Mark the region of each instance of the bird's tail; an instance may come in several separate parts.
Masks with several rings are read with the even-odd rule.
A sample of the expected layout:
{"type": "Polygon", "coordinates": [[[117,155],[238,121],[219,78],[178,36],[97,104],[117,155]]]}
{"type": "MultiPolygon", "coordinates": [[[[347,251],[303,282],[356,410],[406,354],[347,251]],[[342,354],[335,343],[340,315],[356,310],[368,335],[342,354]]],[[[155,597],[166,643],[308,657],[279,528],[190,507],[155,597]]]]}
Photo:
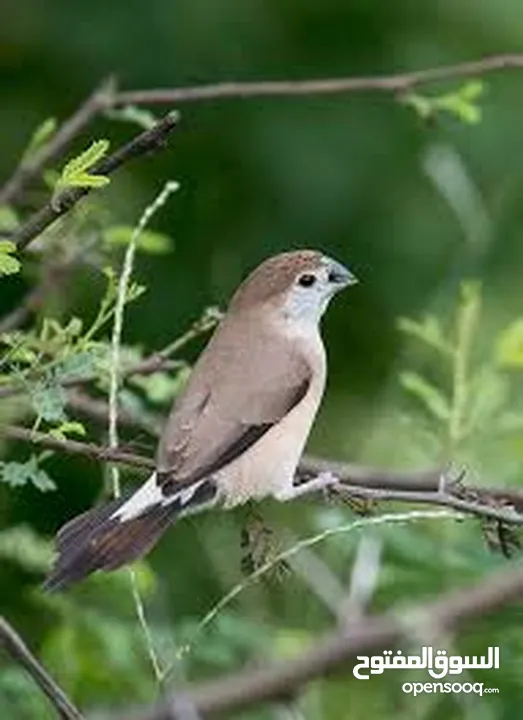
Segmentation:
{"type": "Polygon", "coordinates": [[[79,515],[64,525],[57,534],[57,557],[54,566],[43,586],[46,591],[56,591],[82,579],[97,570],[114,570],[146,554],[156,542],[167,527],[180,515],[203,508],[214,500],[217,487],[209,480],[203,480],[190,487],[181,490],[168,498],[162,497],[154,473],[144,486],[130,496],[117,499],[79,515]]]}

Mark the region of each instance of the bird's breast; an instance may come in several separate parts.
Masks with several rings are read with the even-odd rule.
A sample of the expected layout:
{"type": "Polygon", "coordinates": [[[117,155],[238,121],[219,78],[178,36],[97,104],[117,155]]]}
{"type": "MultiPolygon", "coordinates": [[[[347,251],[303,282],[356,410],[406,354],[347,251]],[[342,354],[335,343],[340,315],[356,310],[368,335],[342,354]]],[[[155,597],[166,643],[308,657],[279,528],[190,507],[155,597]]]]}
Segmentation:
{"type": "Polygon", "coordinates": [[[218,473],[216,479],[224,507],[230,507],[244,503],[251,499],[259,499],[272,495],[278,496],[286,486],[291,485],[301,456],[323,395],[326,372],[323,346],[320,340],[320,347],[315,347],[313,356],[309,355],[314,364],[311,382],[305,395],[279,422],[274,425],[252,446],[242,455],[218,473]]]}

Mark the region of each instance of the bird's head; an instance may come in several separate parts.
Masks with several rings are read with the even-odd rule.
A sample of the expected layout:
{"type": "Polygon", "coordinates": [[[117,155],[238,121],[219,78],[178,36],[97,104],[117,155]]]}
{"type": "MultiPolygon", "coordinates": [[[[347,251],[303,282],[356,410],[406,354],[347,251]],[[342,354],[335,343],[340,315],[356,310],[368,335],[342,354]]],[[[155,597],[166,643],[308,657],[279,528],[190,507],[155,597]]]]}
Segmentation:
{"type": "Polygon", "coordinates": [[[231,310],[240,311],[260,306],[267,306],[276,311],[281,311],[286,318],[317,324],[325,311],[329,302],[337,292],[357,282],[356,277],[342,264],[316,250],[301,250],[283,253],[267,259],[250,274],[238,289],[231,302],[231,310]]]}

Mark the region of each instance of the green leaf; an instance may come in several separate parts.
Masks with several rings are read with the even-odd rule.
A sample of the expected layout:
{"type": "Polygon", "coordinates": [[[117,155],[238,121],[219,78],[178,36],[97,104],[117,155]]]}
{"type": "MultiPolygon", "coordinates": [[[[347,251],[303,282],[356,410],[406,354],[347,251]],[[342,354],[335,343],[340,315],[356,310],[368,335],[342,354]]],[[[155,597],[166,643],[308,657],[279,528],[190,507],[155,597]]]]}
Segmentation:
{"type": "Polygon", "coordinates": [[[105,156],[109,148],[110,144],[108,140],[103,139],[92,143],[86,151],[69,161],[64,167],[56,184],[54,196],[56,198],[59,193],[70,187],[100,188],[108,184],[110,181],[108,177],[101,175],[92,175],[88,171],[105,156]]]}
{"type": "Polygon", "coordinates": [[[523,369],[523,318],[518,318],[512,322],[502,331],[497,339],[494,352],[495,362],[499,365],[503,367],[515,369],[523,369]]]}
{"type": "Polygon", "coordinates": [[[57,120],[53,117],[49,117],[38,126],[34,132],[22,157],[22,163],[25,163],[32,158],[32,156],[46,144],[55,131],[57,126],[57,120]]]}
{"type": "Polygon", "coordinates": [[[450,416],[450,403],[440,391],[433,385],[418,374],[413,372],[404,372],[400,374],[400,382],[403,388],[419,399],[427,409],[430,415],[442,421],[447,421],[450,416]]]}
{"type": "Polygon", "coordinates": [[[97,189],[106,186],[111,181],[108,177],[100,175],[91,175],[87,173],[78,173],[73,177],[69,177],[64,186],[60,185],[60,190],[62,190],[66,187],[80,187],[97,189]]]}
{"type": "Polygon", "coordinates": [[[70,435],[76,435],[84,437],[86,436],[86,431],[85,427],[82,423],[75,421],[68,421],[63,423],[59,426],[50,430],[49,429],[49,434],[58,439],[62,440],[66,439],[70,435]]]}
{"type": "Polygon", "coordinates": [[[17,251],[16,245],[12,242],[7,240],[0,240],[0,276],[14,274],[18,273],[21,267],[20,261],[11,255],[17,251]]]}
{"type": "MultiPolygon", "coordinates": [[[[147,230],[143,230],[139,235],[137,241],[137,249],[150,254],[164,254],[169,253],[172,249],[172,239],[167,235],[147,230]]],[[[134,227],[121,225],[107,228],[103,234],[103,239],[107,246],[112,247],[124,247],[128,245],[134,232],[134,227]]]]}
{"type": "Polygon", "coordinates": [[[507,379],[499,372],[489,366],[482,368],[474,374],[470,382],[469,399],[469,408],[467,414],[467,432],[473,432],[490,431],[498,415],[507,402],[509,395],[509,385],[507,379]]]}
{"type": "Polygon", "coordinates": [[[98,356],[98,352],[93,350],[88,350],[71,355],[62,361],[55,369],[55,377],[61,381],[66,380],[79,379],[83,377],[88,377],[94,373],[98,356]]]}
{"type": "Polygon", "coordinates": [[[422,95],[415,93],[410,93],[404,97],[402,101],[405,105],[412,107],[413,109],[422,120],[428,120],[434,111],[434,109],[430,99],[422,95]]]}
{"type": "Polygon", "coordinates": [[[106,111],[105,115],[110,119],[134,123],[146,130],[151,129],[155,125],[158,120],[155,115],[151,112],[138,106],[131,105],[127,105],[122,108],[119,108],[106,111]]]}
{"type": "Polygon", "coordinates": [[[44,183],[48,189],[54,191],[57,183],[60,177],[60,173],[57,170],[49,168],[51,169],[44,170],[42,176],[44,183]]]}
{"type": "Polygon", "coordinates": [[[18,462],[8,462],[0,464],[0,479],[12,487],[19,487],[24,486],[29,483],[33,484],[36,488],[43,492],[55,490],[56,486],[47,473],[39,467],[37,458],[33,455],[29,460],[24,463],[18,462]]]}
{"type": "Polygon", "coordinates": [[[477,124],[481,119],[481,109],[477,103],[484,91],[486,85],[480,80],[471,80],[453,92],[435,96],[422,95],[415,93],[409,93],[403,100],[404,104],[411,106],[422,119],[428,119],[437,112],[446,112],[453,115],[466,124],[477,124]]]}
{"type": "Polygon", "coordinates": [[[30,396],[33,407],[38,417],[48,422],[65,422],[67,419],[64,411],[66,402],[66,397],[65,392],[61,386],[55,383],[38,382],[31,389],[30,396]]]}
{"type": "Polygon", "coordinates": [[[421,341],[441,353],[447,355],[452,354],[453,350],[452,346],[445,337],[442,327],[438,319],[432,315],[427,315],[420,323],[407,317],[399,318],[397,322],[398,329],[402,332],[421,341]]]}
{"type": "Polygon", "coordinates": [[[74,177],[78,174],[87,171],[107,154],[110,144],[108,140],[102,139],[103,140],[93,141],[87,150],[69,161],[64,167],[62,171],[62,176],[67,178],[74,177]]]}
{"type": "Polygon", "coordinates": [[[39,467],[38,466],[38,461],[36,456],[32,456],[30,460],[26,464],[28,469],[29,479],[34,486],[42,492],[44,492],[56,490],[56,486],[53,480],[49,476],[46,471],[39,467]]]}
{"type": "Polygon", "coordinates": [[[174,375],[164,372],[157,372],[147,376],[141,376],[137,375],[130,378],[133,384],[141,388],[150,402],[157,404],[165,404],[172,401],[179,393],[187,381],[191,371],[189,367],[185,367],[174,375]]]}
{"type": "Polygon", "coordinates": [[[0,207],[0,230],[7,232],[11,232],[17,229],[19,225],[19,221],[17,216],[14,210],[9,206],[5,205],[0,207]]]}

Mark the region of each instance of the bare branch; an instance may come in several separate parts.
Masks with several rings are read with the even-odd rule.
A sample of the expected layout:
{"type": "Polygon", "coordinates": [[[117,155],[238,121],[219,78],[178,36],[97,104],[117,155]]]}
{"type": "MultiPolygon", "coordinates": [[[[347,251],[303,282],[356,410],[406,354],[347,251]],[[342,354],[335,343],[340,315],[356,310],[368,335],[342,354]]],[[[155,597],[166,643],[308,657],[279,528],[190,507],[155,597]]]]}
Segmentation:
{"type": "Polygon", "coordinates": [[[378,76],[334,78],[288,81],[232,82],[186,87],[115,92],[113,79],[106,80],[59,129],[51,140],[30,159],[20,164],[11,177],[0,190],[0,204],[6,204],[17,200],[29,182],[35,178],[49,162],[55,159],[100,111],[131,104],[166,104],[196,102],[232,98],[244,98],[266,96],[287,96],[341,94],[372,91],[403,94],[421,85],[457,78],[479,76],[498,71],[523,68],[523,54],[504,54],[491,56],[474,61],[417,71],[378,76]]]}
{"type": "Polygon", "coordinates": [[[130,91],[125,91],[115,94],[114,105],[119,106],[129,104],[163,104],[182,103],[231,98],[244,98],[266,96],[284,96],[338,94],[373,91],[403,94],[420,85],[462,77],[480,76],[489,73],[510,68],[523,68],[523,54],[506,54],[486,57],[480,60],[425,70],[380,76],[356,77],[329,79],[288,81],[230,82],[188,87],[130,91]]]}
{"type": "MultiPolygon", "coordinates": [[[[214,328],[221,317],[218,308],[210,308],[190,326],[188,330],[161,350],[152,353],[136,363],[121,369],[121,378],[126,378],[136,375],[146,376],[159,371],[168,371],[178,369],[186,364],[182,361],[171,358],[194,339],[214,328]]],[[[15,378],[13,383],[0,387],[0,399],[28,392],[27,384],[23,384],[15,378]]],[[[0,319],[0,333],[16,325],[23,308],[19,307],[3,319],[0,319]],[[11,315],[15,316],[10,320],[11,315]]],[[[86,384],[97,378],[96,373],[91,376],[74,377],[61,381],[62,387],[71,388],[86,384]]],[[[42,296],[45,292],[44,288],[41,286],[30,293],[23,305],[29,303],[32,309],[35,302],[43,300],[42,296]],[[29,297],[34,294],[34,298],[29,297]]],[[[107,410],[106,405],[101,400],[96,411],[85,413],[99,419],[104,412],[103,423],[107,421],[107,410]]],[[[69,404],[73,406],[78,405],[80,409],[82,400],[76,403],[77,396],[71,395],[69,404]]],[[[136,420],[129,416],[126,423],[136,425],[136,420]]],[[[82,399],[88,403],[90,399],[83,394],[82,399]]],[[[53,283],[55,287],[58,278],[53,276],[53,283]]],[[[32,377],[38,377],[39,373],[35,372],[32,377]]]]}
{"type": "MultiPolygon", "coordinates": [[[[164,145],[168,136],[175,127],[177,120],[177,114],[170,112],[151,129],[145,131],[90,168],[91,173],[105,176],[109,175],[124,164],[135,158],[156,150],[164,145]]],[[[18,250],[22,250],[44,230],[56,220],[68,212],[84,197],[90,193],[91,188],[85,187],[75,187],[66,190],[47,204],[26,221],[21,227],[14,231],[10,239],[16,244],[18,250]]]]}
{"type": "MultiPolygon", "coordinates": [[[[454,492],[448,491],[402,491],[385,489],[358,487],[340,483],[336,489],[344,495],[369,499],[377,501],[392,501],[419,504],[427,504],[448,507],[482,517],[489,517],[506,523],[523,525],[523,515],[510,508],[502,509],[493,504],[491,499],[483,489],[476,487],[472,490],[478,495],[478,499],[473,501],[461,498],[454,488],[454,492]],[[485,499],[488,504],[481,502],[485,499]]],[[[470,488],[464,488],[465,492],[470,488]]]]}
{"type": "Polygon", "coordinates": [[[68,439],[61,439],[48,434],[26,428],[1,424],[0,429],[0,435],[7,438],[45,447],[57,451],[73,454],[79,454],[98,461],[109,462],[116,462],[132,466],[150,469],[154,467],[154,460],[124,451],[68,439]]]}
{"type": "Polygon", "coordinates": [[[184,697],[201,716],[207,717],[252,706],[258,703],[293,695],[307,682],[332,674],[346,671],[347,663],[357,655],[396,646],[404,640],[408,631],[410,637],[417,632],[421,635],[449,632],[476,618],[481,617],[511,603],[519,601],[523,595],[523,567],[513,566],[489,575],[471,587],[449,592],[431,602],[395,610],[340,627],[322,640],[315,640],[311,648],[294,659],[255,669],[247,669],[220,679],[189,687],[162,701],[156,707],[126,712],[117,716],[129,720],[176,720],[175,708],[179,707],[180,698],[184,697]]]}
{"type": "MultiPolygon", "coordinates": [[[[449,475],[449,468],[441,466],[424,471],[399,472],[379,469],[362,465],[324,459],[312,456],[305,455],[300,463],[298,474],[298,479],[314,476],[324,472],[331,472],[346,485],[357,486],[384,491],[397,491],[434,493],[440,490],[441,479],[449,475]]],[[[476,485],[469,484],[465,488],[470,492],[476,492],[484,496],[489,496],[494,500],[513,505],[516,510],[523,510],[523,493],[516,488],[476,485]]]]}
{"type": "Polygon", "coordinates": [[[14,660],[20,664],[31,676],[56,709],[59,716],[64,720],[82,720],[82,715],[29,649],[21,637],[7,621],[4,617],[0,615],[0,643],[14,660]]]}
{"type": "Polygon", "coordinates": [[[60,154],[103,108],[112,104],[112,100],[115,90],[115,84],[113,78],[108,78],[96,89],[69,119],[65,121],[49,141],[39,150],[26,160],[22,160],[18,167],[10,178],[0,190],[0,206],[15,202],[27,185],[41,173],[45,166],[57,158],[60,154]]]}
{"type": "MultiPolygon", "coordinates": [[[[402,474],[353,465],[346,465],[351,468],[351,473],[336,475],[335,469],[345,466],[339,463],[309,459],[305,456],[298,470],[296,481],[300,483],[305,475],[310,476],[311,467],[332,467],[336,481],[332,486],[340,495],[369,498],[378,501],[392,501],[434,505],[449,507],[482,517],[488,517],[510,524],[523,525],[523,513],[517,510],[523,506],[523,494],[517,490],[484,487],[480,485],[463,485],[454,481],[440,470],[434,478],[437,482],[427,482],[435,471],[402,474]],[[418,490],[403,490],[402,487],[417,484],[418,490]],[[446,482],[441,482],[443,476],[446,482]]],[[[129,452],[68,439],[60,439],[51,435],[12,425],[0,425],[0,434],[5,437],[72,454],[81,454],[98,461],[106,462],[110,461],[148,469],[154,469],[154,460],[129,452]]],[[[97,420],[107,421],[107,402],[79,394],[81,408],[97,420]]],[[[124,413],[121,418],[127,424],[136,426],[136,422],[124,413]]]]}

